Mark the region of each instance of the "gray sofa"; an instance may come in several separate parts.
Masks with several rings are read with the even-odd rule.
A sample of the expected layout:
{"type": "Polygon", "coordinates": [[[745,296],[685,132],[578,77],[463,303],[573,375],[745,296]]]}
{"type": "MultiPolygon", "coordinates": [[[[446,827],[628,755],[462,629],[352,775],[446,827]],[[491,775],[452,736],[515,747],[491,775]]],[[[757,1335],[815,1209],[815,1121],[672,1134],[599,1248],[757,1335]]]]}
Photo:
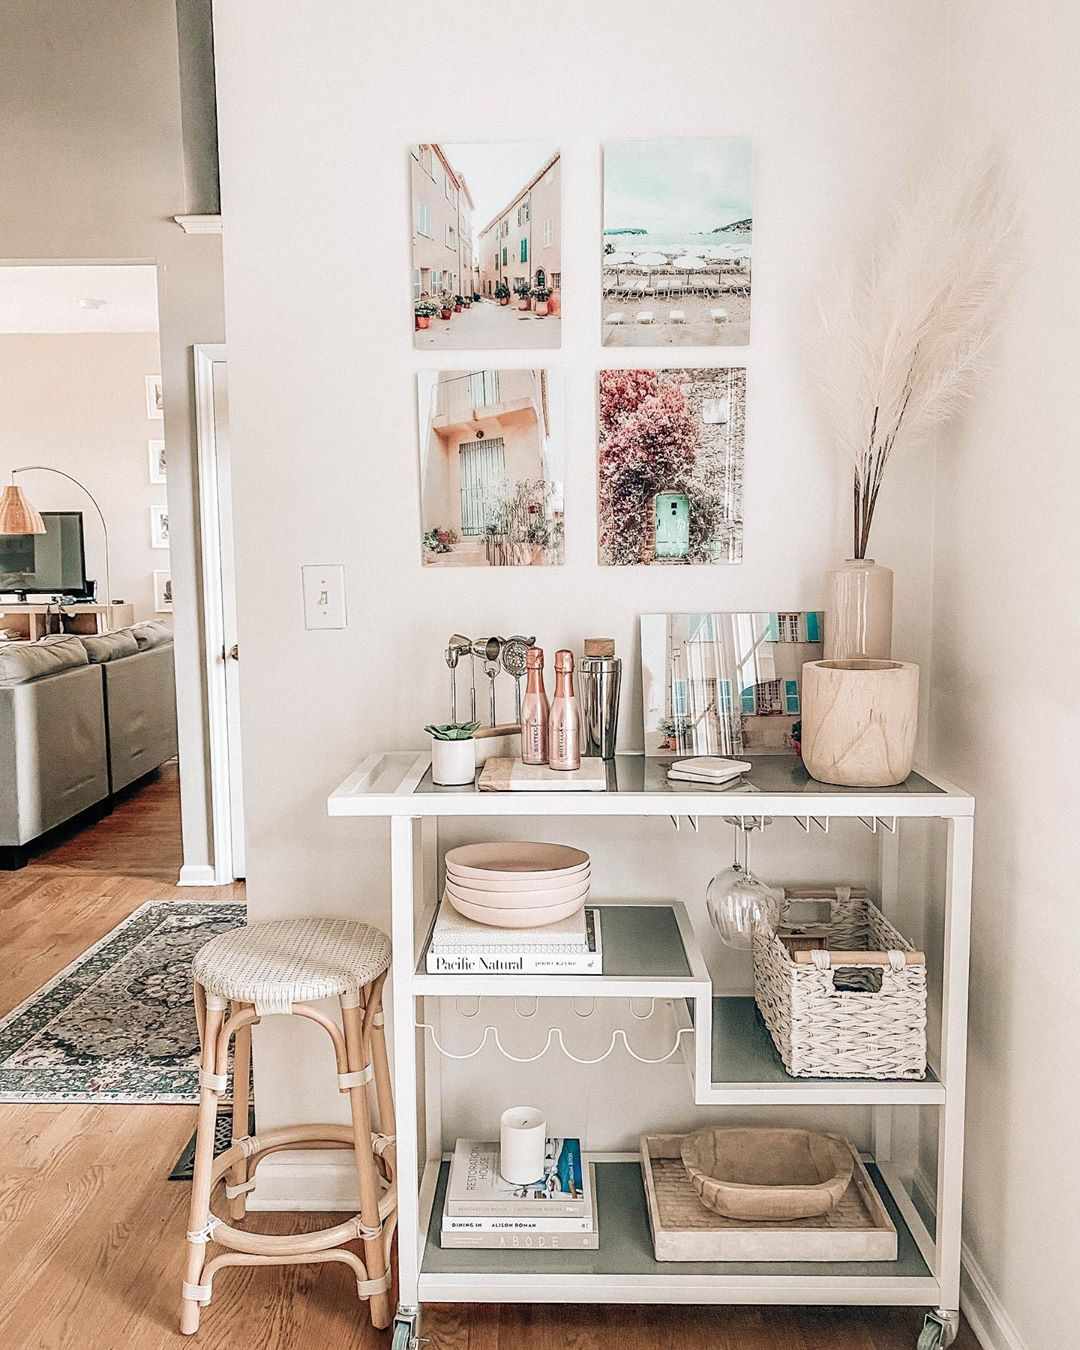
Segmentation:
{"type": "Polygon", "coordinates": [[[26,845],[81,813],[107,806],[111,797],[177,754],[172,634],[163,624],[147,623],[97,637],[55,636],[39,642],[0,642],[0,868],[20,867],[26,860],[26,845]]]}

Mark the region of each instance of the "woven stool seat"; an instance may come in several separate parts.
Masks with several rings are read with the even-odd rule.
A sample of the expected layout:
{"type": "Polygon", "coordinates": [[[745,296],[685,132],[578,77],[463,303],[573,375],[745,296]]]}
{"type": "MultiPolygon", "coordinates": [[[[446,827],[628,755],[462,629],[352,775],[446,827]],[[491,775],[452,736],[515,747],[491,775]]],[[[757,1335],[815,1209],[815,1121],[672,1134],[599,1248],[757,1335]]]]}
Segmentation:
{"type": "Polygon", "coordinates": [[[197,952],[192,973],[205,990],[232,1001],[254,1004],[259,1013],[288,1012],[289,1005],[354,993],[382,975],[391,963],[391,946],[388,937],[378,929],[363,923],[340,919],[315,918],[260,922],[220,934],[197,952]]]}

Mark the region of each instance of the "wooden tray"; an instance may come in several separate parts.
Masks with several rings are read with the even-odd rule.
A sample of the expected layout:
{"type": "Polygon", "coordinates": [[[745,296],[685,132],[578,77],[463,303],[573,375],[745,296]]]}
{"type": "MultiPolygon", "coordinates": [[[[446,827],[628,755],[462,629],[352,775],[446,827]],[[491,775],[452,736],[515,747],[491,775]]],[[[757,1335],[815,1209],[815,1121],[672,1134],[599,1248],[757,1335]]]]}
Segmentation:
{"type": "Polygon", "coordinates": [[[642,1170],[656,1261],[891,1261],[897,1258],[897,1232],[861,1161],[857,1157],[853,1181],[834,1212],[821,1217],[773,1222],[728,1219],[707,1209],[697,1197],[681,1159],[682,1135],[642,1135],[640,1141],[642,1170]]]}

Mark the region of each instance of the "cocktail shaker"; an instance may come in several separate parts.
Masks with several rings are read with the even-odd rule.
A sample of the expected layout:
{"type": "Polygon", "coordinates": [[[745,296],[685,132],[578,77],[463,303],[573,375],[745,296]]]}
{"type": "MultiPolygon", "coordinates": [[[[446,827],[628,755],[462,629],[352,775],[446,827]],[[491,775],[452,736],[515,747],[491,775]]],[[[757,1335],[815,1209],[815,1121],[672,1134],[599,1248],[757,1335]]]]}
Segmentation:
{"type": "Polygon", "coordinates": [[[615,643],[609,639],[588,639],[585,643],[585,654],[580,665],[582,716],[585,738],[585,755],[611,760],[615,757],[621,680],[621,660],[615,656],[615,643]]]}

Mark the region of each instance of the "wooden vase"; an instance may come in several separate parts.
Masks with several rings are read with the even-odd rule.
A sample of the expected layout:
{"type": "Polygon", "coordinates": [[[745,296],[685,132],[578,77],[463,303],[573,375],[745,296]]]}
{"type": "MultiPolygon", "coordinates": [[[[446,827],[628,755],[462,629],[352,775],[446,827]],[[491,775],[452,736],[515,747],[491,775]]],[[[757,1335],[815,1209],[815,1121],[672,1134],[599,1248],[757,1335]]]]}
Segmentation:
{"type": "Polygon", "coordinates": [[[802,667],[802,757],[809,774],[820,782],[853,787],[885,787],[903,782],[911,772],[917,731],[919,668],[913,663],[864,659],[810,661],[802,667]]]}

